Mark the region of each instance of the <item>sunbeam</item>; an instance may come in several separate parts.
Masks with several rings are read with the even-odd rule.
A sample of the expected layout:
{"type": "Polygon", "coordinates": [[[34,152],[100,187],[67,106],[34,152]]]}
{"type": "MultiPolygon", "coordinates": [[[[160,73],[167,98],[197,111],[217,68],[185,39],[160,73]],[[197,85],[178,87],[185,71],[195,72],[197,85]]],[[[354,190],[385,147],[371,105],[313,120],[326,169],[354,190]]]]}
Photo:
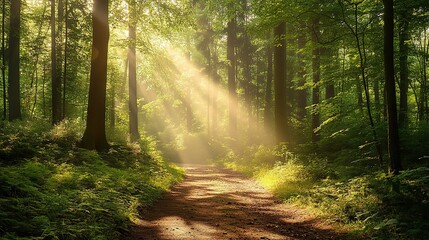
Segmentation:
{"type": "Polygon", "coordinates": [[[222,85],[215,83],[199,64],[191,58],[189,52],[180,49],[168,44],[165,57],[160,55],[155,58],[159,68],[153,75],[151,81],[156,82],[156,87],[163,96],[155,95],[153,91],[148,91],[147,86],[140,85],[139,94],[147,102],[156,100],[162,102],[160,110],[166,119],[158,119],[167,123],[168,127],[164,127],[164,134],[160,134],[160,142],[174,144],[176,149],[173,151],[177,161],[183,163],[208,163],[213,157],[210,141],[220,141],[231,145],[244,146],[248,144],[270,143],[274,138],[274,132],[272,128],[264,128],[257,117],[249,117],[249,106],[245,103],[229,96],[228,92],[222,85]],[[225,119],[228,114],[228,105],[231,100],[236,107],[237,123],[240,134],[231,137],[226,130],[228,123],[225,119]],[[189,116],[192,120],[192,129],[186,129],[186,120],[189,116]],[[216,100],[213,96],[212,92],[216,92],[216,100]],[[212,119],[215,114],[216,119],[212,119]]]}

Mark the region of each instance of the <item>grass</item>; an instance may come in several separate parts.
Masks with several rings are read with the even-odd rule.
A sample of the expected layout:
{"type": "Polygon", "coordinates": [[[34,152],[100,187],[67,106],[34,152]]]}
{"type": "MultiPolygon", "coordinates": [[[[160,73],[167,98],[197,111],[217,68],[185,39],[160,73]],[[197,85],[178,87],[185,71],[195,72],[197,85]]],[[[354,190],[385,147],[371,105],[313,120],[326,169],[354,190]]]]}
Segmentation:
{"type": "Polygon", "coordinates": [[[149,205],[174,183],[181,180],[183,176],[182,170],[165,162],[160,153],[154,148],[155,143],[149,139],[144,139],[137,144],[129,145],[113,145],[109,152],[99,153],[74,147],[82,131],[81,123],[65,122],[53,128],[39,123],[26,123],[25,122],[5,125],[0,134],[0,155],[2,160],[0,164],[0,239],[120,239],[121,235],[127,232],[132,222],[138,215],[139,209],[149,205]]]}
{"type": "Polygon", "coordinates": [[[400,175],[394,177],[385,174],[381,167],[369,164],[364,161],[357,161],[341,158],[342,154],[338,154],[339,158],[330,160],[320,155],[305,153],[293,153],[277,148],[272,149],[262,146],[252,148],[241,154],[237,154],[232,152],[220,161],[223,165],[251,176],[257,180],[262,186],[271,191],[279,198],[286,202],[309,210],[328,221],[346,228],[358,238],[362,237],[374,239],[429,239],[429,168],[423,166],[403,171],[400,175]]]}

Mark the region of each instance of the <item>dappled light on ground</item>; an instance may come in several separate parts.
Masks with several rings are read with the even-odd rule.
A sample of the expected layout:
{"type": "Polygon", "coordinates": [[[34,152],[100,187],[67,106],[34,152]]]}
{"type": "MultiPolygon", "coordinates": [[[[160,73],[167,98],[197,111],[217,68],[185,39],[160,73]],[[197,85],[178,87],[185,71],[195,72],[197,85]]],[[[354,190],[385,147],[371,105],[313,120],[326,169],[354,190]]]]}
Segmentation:
{"type": "Polygon", "coordinates": [[[345,239],[345,235],[334,230],[330,227],[302,210],[293,208],[278,201],[268,192],[251,180],[233,171],[215,167],[202,165],[186,165],[187,176],[184,182],[176,186],[152,207],[146,209],[142,212],[141,217],[136,223],[127,239],[345,239]]]}

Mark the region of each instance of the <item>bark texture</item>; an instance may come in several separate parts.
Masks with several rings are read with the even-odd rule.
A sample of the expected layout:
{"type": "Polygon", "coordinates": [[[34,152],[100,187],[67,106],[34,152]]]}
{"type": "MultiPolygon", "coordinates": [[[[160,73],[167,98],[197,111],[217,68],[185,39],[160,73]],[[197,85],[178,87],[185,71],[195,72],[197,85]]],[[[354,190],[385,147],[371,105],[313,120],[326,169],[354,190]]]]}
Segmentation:
{"type": "Polygon", "coordinates": [[[396,102],[395,82],[394,75],[394,19],[393,0],[383,0],[384,6],[384,66],[386,90],[387,104],[388,132],[388,147],[389,163],[388,167],[389,173],[398,174],[402,168],[400,154],[399,136],[397,115],[396,102]]]}
{"type": "Polygon", "coordinates": [[[9,108],[9,120],[11,121],[21,119],[21,110],[20,87],[20,23],[21,0],[12,0],[10,6],[10,17],[9,40],[9,65],[8,78],[9,84],[8,88],[9,108]]]}
{"type": "Polygon", "coordinates": [[[88,149],[100,151],[107,150],[109,146],[106,138],[105,129],[106,90],[107,74],[107,59],[109,35],[108,16],[108,0],[94,0],[92,19],[93,23],[93,37],[90,78],[89,97],[88,101],[87,124],[81,143],[81,147],[88,149]]]}

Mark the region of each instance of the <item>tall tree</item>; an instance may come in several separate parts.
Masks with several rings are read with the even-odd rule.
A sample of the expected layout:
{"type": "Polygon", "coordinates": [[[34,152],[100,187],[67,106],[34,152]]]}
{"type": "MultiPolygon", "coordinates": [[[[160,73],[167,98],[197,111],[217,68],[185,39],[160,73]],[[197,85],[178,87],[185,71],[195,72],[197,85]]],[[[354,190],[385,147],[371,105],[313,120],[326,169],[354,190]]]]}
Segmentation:
{"type": "Polygon", "coordinates": [[[273,47],[271,43],[272,33],[273,32],[269,31],[267,37],[270,43],[268,45],[266,49],[267,66],[266,79],[265,98],[264,119],[264,125],[266,129],[267,129],[272,126],[272,115],[271,111],[272,105],[272,90],[273,68],[273,47]]]}
{"type": "Polygon", "coordinates": [[[428,105],[428,90],[427,92],[428,85],[427,68],[427,64],[428,60],[426,56],[429,55],[429,40],[426,26],[421,32],[419,37],[421,38],[419,46],[419,58],[421,75],[421,79],[419,93],[418,110],[418,118],[420,122],[427,121],[429,112],[428,105]]]}
{"type": "Polygon", "coordinates": [[[129,126],[130,140],[133,142],[139,139],[138,122],[137,97],[136,67],[136,30],[137,22],[136,9],[136,5],[135,0],[131,0],[129,3],[129,14],[130,12],[129,19],[129,53],[128,51],[129,57],[129,126]]]}
{"type": "Polygon", "coordinates": [[[66,116],[66,94],[68,67],[68,37],[69,27],[68,23],[69,19],[69,11],[68,0],[65,0],[65,6],[64,4],[65,11],[64,22],[65,26],[64,45],[64,57],[63,62],[64,60],[63,75],[63,88],[62,107],[62,118],[63,120],[66,116]]]}
{"type": "Polygon", "coordinates": [[[288,123],[288,119],[286,107],[286,42],[286,23],[283,21],[276,26],[274,30],[275,37],[278,41],[274,49],[274,81],[275,103],[275,128],[277,135],[277,142],[285,142],[288,140],[287,135],[288,123]]]}
{"type": "Polygon", "coordinates": [[[241,58],[243,77],[244,98],[245,104],[245,110],[247,113],[248,129],[248,133],[251,134],[250,129],[254,127],[252,121],[251,122],[252,116],[252,90],[253,88],[251,66],[252,64],[252,46],[251,39],[248,33],[248,5],[247,0],[243,0],[241,3],[241,7],[239,16],[239,20],[241,32],[241,36],[239,42],[241,43],[240,46],[241,58]]]}
{"type": "Polygon", "coordinates": [[[306,71],[304,57],[304,51],[306,43],[306,37],[304,29],[305,28],[302,24],[298,33],[298,47],[299,51],[298,56],[298,72],[299,82],[298,84],[299,88],[296,95],[297,99],[297,113],[298,119],[301,123],[303,121],[306,115],[307,99],[307,91],[305,88],[306,78],[305,80],[306,71]]]}
{"type": "Polygon", "coordinates": [[[409,35],[409,19],[410,11],[404,11],[399,14],[399,57],[400,79],[400,85],[399,83],[400,91],[400,100],[399,123],[399,127],[402,128],[407,127],[408,123],[408,96],[409,74],[408,59],[409,49],[408,45],[409,35]]]}
{"type": "Polygon", "coordinates": [[[362,82],[359,77],[360,75],[361,74],[356,74],[355,76],[356,82],[356,86],[357,104],[358,108],[362,116],[363,114],[364,116],[363,107],[363,97],[362,82]]]}
{"type": "MultiPolygon", "coordinates": [[[[56,102],[58,97],[58,94],[56,94],[56,90],[54,89],[58,89],[58,85],[56,81],[56,68],[57,70],[56,63],[56,47],[55,42],[56,42],[55,15],[55,0],[51,0],[50,2],[51,6],[51,14],[50,18],[51,32],[51,73],[52,95],[52,100],[51,98],[52,107],[54,107],[54,102],[56,102]]],[[[58,107],[56,105],[56,109],[52,108],[52,123],[55,124],[56,122],[54,119],[54,115],[57,116],[58,107]]]]}
{"type": "Polygon", "coordinates": [[[92,29],[93,33],[91,65],[90,76],[90,81],[88,101],[87,122],[86,128],[83,136],[81,140],[81,147],[88,149],[94,149],[98,151],[102,151],[108,149],[109,145],[106,138],[105,129],[106,92],[107,74],[107,60],[109,36],[108,13],[108,0],[94,0],[94,3],[92,17],[92,29]]]}
{"type": "MultiPolygon", "coordinates": [[[[191,104],[192,100],[192,80],[191,82],[192,77],[188,77],[185,87],[186,88],[185,95],[185,103],[186,111],[185,109],[186,121],[186,129],[188,133],[191,133],[193,129],[193,112],[191,104]]],[[[190,50],[189,50],[188,50],[186,54],[186,58],[189,63],[190,63],[192,59],[191,58],[192,55],[190,50]]],[[[188,49],[191,49],[190,48],[190,39],[188,35],[186,38],[186,42],[188,49]]]]}
{"type": "Polygon", "coordinates": [[[227,28],[227,58],[229,62],[228,67],[228,86],[229,98],[228,102],[229,114],[229,133],[232,138],[236,137],[237,129],[237,104],[236,81],[235,77],[236,75],[236,57],[235,50],[237,38],[236,33],[236,29],[237,27],[235,13],[228,23],[227,28]]]}
{"type": "Polygon", "coordinates": [[[380,92],[380,80],[381,79],[378,78],[374,79],[374,102],[376,113],[376,118],[377,122],[380,122],[381,120],[381,109],[380,92]]]}
{"type": "Polygon", "coordinates": [[[212,135],[214,136],[217,134],[218,130],[218,105],[217,107],[218,94],[220,86],[221,79],[218,73],[218,68],[219,62],[218,55],[216,47],[214,44],[212,53],[213,58],[211,70],[212,72],[212,79],[213,83],[212,96],[212,135]]]}
{"type": "MultiPolygon", "coordinates": [[[[61,80],[61,66],[58,61],[59,56],[58,51],[59,49],[61,51],[59,47],[61,43],[59,43],[58,34],[56,30],[55,5],[55,0],[51,0],[51,71],[52,93],[52,124],[56,124],[60,122],[62,118],[61,109],[61,87],[62,83],[61,80]]],[[[60,6],[58,6],[58,15],[60,18],[60,6]]]]}
{"type": "MultiPolygon", "coordinates": [[[[338,68],[339,66],[336,65],[337,52],[335,48],[331,47],[327,47],[323,48],[323,54],[330,62],[327,63],[327,70],[331,73],[335,72],[338,68]]],[[[332,100],[335,96],[335,88],[334,81],[333,77],[328,77],[330,78],[325,80],[326,84],[325,89],[325,99],[328,100],[332,100]]]]}
{"type": "Polygon", "coordinates": [[[21,119],[21,110],[20,87],[20,34],[21,28],[20,24],[21,12],[21,0],[12,0],[10,4],[10,16],[9,39],[9,69],[8,73],[9,89],[8,93],[9,101],[9,119],[10,121],[18,119],[21,119]]]}
{"type": "Polygon", "coordinates": [[[384,6],[384,64],[385,84],[387,103],[388,134],[388,151],[389,159],[388,172],[394,174],[398,174],[402,169],[400,154],[399,136],[397,114],[396,97],[394,73],[394,19],[393,0],[383,0],[384,6]]]}
{"type": "Polygon", "coordinates": [[[206,3],[203,1],[199,1],[197,4],[198,9],[201,11],[198,15],[197,20],[197,25],[199,30],[197,34],[198,39],[197,48],[201,54],[203,58],[202,64],[204,77],[207,79],[207,92],[206,96],[207,110],[207,133],[209,137],[212,132],[212,122],[211,115],[213,111],[212,109],[212,96],[213,91],[212,82],[214,78],[213,74],[212,59],[212,55],[210,45],[212,45],[212,30],[210,24],[209,19],[204,12],[204,10],[206,7],[206,3]]]}
{"type": "Polygon", "coordinates": [[[6,91],[6,75],[5,71],[6,67],[6,63],[5,56],[6,58],[5,47],[5,16],[6,10],[5,12],[6,5],[5,0],[2,0],[2,41],[1,45],[2,63],[1,69],[2,75],[3,97],[3,119],[5,120],[7,117],[7,105],[6,100],[7,102],[6,91]]]}
{"type": "MultiPolygon", "coordinates": [[[[361,75],[364,88],[366,107],[374,141],[380,165],[383,161],[383,156],[380,142],[378,138],[372,114],[368,80],[366,76],[367,60],[367,56],[365,46],[365,32],[366,26],[363,30],[359,30],[359,23],[358,19],[359,11],[359,5],[363,3],[363,1],[355,2],[347,2],[348,4],[353,5],[354,19],[354,27],[349,23],[346,16],[346,8],[343,2],[345,0],[340,0],[339,3],[341,8],[342,14],[343,22],[347,27],[350,31],[355,39],[356,45],[357,51],[358,49],[359,59],[360,75],[361,75]],[[364,31],[361,34],[360,31],[364,31]]],[[[375,15],[371,16],[366,24],[367,27],[372,20],[377,16],[375,15]]]]}
{"type": "Polygon", "coordinates": [[[320,95],[319,97],[320,91],[319,87],[320,77],[320,52],[321,52],[319,44],[319,36],[320,32],[319,21],[320,21],[318,17],[314,17],[312,25],[312,40],[313,44],[312,57],[313,83],[312,100],[313,105],[312,124],[313,133],[312,134],[312,142],[316,142],[320,140],[320,135],[316,130],[320,125],[320,114],[318,109],[318,105],[320,102],[320,95]]]}
{"type": "Polygon", "coordinates": [[[56,47],[56,66],[55,81],[57,81],[57,92],[58,96],[56,96],[58,102],[55,102],[56,108],[58,108],[58,112],[59,116],[57,116],[56,122],[63,120],[63,114],[62,103],[63,92],[62,94],[63,78],[62,68],[63,62],[63,50],[66,48],[63,48],[63,39],[64,41],[63,35],[64,13],[64,0],[58,0],[57,19],[57,24],[56,39],[55,43],[56,47]]]}

